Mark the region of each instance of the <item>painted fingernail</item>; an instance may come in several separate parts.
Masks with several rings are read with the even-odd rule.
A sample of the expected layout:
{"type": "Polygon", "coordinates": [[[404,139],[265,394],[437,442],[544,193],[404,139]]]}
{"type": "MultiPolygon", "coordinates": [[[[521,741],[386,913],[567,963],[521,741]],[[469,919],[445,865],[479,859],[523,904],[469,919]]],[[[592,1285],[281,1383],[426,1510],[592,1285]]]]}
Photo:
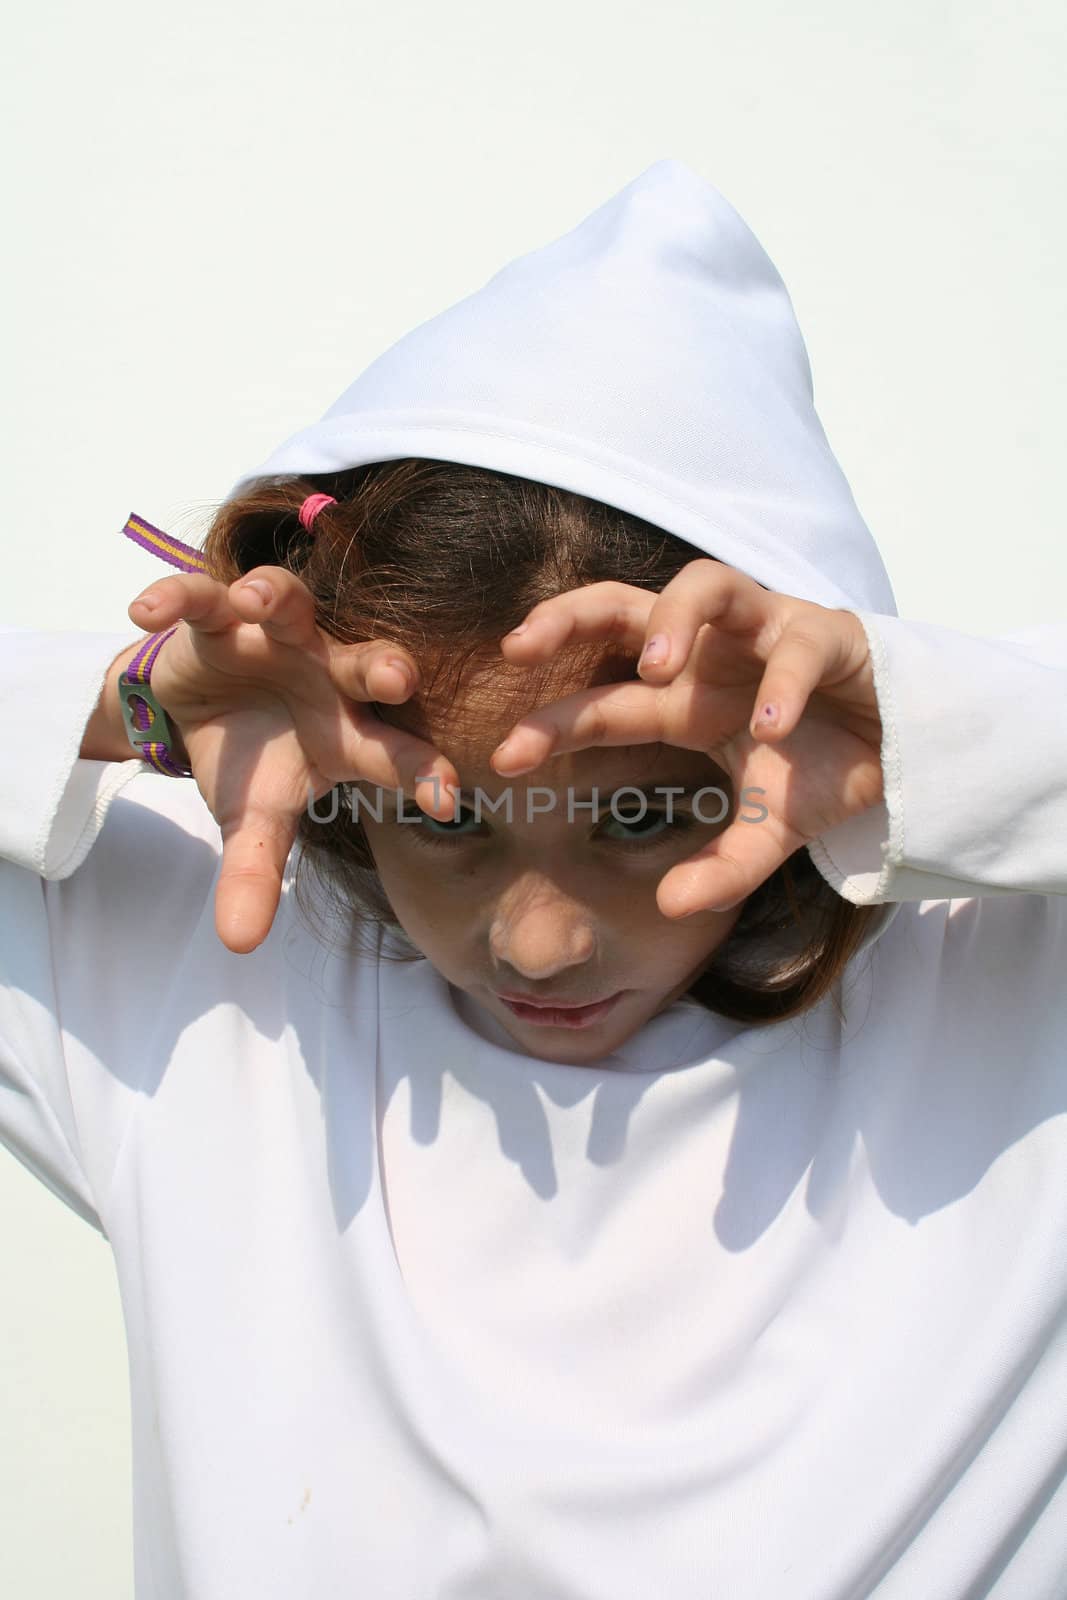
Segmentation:
{"type": "Polygon", "coordinates": [[[669,638],[665,635],[661,634],[655,636],[647,643],[641,657],[641,663],[647,665],[659,665],[666,661],[669,653],[669,638]]]}
{"type": "Polygon", "coordinates": [[[270,603],[274,597],[274,592],[271,585],[264,580],[249,580],[241,585],[242,592],[254,593],[263,603],[270,603]]]}
{"type": "Polygon", "coordinates": [[[779,718],[779,713],[776,705],[767,702],[761,709],[756,720],[756,725],[762,727],[773,727],[777,725],[779,718]]]}

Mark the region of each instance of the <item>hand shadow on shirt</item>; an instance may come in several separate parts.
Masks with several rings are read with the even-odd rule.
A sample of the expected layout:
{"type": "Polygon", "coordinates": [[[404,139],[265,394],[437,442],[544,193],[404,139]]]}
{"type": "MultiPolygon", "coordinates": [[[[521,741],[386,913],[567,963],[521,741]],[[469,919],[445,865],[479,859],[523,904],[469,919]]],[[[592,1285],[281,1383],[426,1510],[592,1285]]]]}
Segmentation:
{"type": "MultiPolygon", "coordinates": [[[[263,1094],[278,1077],[309,1080],[317,1093],[333,1208],[339,1232],[345,1230],[373,1187],[383,1117],[402,1078],[408,1080],[411,1137],[424,1146],[440,1137],[442,1117],[460,1115],[463,1097],[445,1093],[449,1080],[491,1111],[499,1156],[546,1205],[563,1196],[574,1164],[670,1163],[686,1144],[700,1147],[708,1218],[724,1249],[743,1252],[767,1231],[786,1207],[801,1202],[831,1230],[844,1228],[856,1186],[872,1186],[885,1210],[914,1224],[970,1192],[1003,1152],[1067,1107],[1067,1007],[1060,981],[1067,930],[1067,899],[1019,895],[909,904],[845,975],[843,1022],[828,1000],[798,1019],[759,1027],[724,1023],[710,1047],[687,1002],[680,1059],[641,1070],[642,1034],[633,1037],[624,1065],[560,1067],[480,1038],[449,1001],[447,984],[424,959],[402,966],[322,946],[298,915],[289,873],[275,925],[259,949],[241,957],[223,948],[213,928],[218,831],[195,790],[146,797],[140,785],[168,782],[148,773],[116,798],[90,855],[71,878],[43,885],[52,944],[51,961],[9,952],[7,981],[50,1009],[81,1050],[67,1053],[74,1110],[114,1088],[112,1117],[128,1119],[122,1142],[137,1141],[161,1092],[203,1094],[202,1074],[216,1074],[220,1091],[263,1094]],[[546,1106],[572,1107],[593,1096],[587,1136],[580,1150],[546,1114],[546,1106]]],[[[165,1113],[152,1119],[152,1139],[167,1139],[165,1113]]],[[[204,1146],[188,1150],[192,1182],[204,1146]]],[[[174,1136],[189,1137],[179,1115],[174,1136]]]]}

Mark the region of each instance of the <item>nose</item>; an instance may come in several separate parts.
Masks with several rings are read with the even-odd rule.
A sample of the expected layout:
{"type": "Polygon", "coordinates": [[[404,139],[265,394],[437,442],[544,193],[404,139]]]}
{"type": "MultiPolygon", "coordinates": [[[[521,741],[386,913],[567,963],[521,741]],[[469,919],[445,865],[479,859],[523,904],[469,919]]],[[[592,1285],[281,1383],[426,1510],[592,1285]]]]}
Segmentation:
{"type": "Polygon", "coordinates": [[[509,967],[530,981],[545,980],[589,961],[599,953],[595,918],[590,907],[568,893],[546,876],[527,874],[501,894],[493,913],[488,942],[494,962],[501,967],[509,967]]]}

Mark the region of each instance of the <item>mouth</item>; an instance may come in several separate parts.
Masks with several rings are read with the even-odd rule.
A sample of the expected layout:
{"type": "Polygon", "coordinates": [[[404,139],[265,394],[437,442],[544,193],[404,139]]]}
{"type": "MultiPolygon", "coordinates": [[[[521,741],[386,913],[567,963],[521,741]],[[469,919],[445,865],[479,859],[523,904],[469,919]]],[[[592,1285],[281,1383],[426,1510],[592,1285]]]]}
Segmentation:
{"type": "Polygon", "coordinates": [[[576,1029],[592,1026],[606,1016],[626,991],[620,991],[602,1000],[585,1005],[576,1005],[558,1002],[550,1004],[543,1001],[533,1001],[503,994],[496,995],[518,1019],[535,1025],[576,1029]]]}

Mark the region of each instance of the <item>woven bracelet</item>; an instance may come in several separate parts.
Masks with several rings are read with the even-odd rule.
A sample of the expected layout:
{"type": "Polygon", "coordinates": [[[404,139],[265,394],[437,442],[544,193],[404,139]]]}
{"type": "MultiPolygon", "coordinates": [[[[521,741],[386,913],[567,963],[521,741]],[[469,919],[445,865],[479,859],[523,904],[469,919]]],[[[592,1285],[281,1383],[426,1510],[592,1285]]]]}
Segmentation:
{"type": "MultiPolygon", "coordinates": [[[[163,645],[177,630],[176,626],[147,637],[120,677],[118,686],[124,724],[132,748],[157,771],[172,777],[192,777],[192,768],[177,760],[172,751],[174,735],[166,715],[151,689],[151,669],[163,645]]],[[[123,534],[169,564],[185,572],[206,572],[206,563],[200,553],[132,513],[122,530],[123,534]]]]}

